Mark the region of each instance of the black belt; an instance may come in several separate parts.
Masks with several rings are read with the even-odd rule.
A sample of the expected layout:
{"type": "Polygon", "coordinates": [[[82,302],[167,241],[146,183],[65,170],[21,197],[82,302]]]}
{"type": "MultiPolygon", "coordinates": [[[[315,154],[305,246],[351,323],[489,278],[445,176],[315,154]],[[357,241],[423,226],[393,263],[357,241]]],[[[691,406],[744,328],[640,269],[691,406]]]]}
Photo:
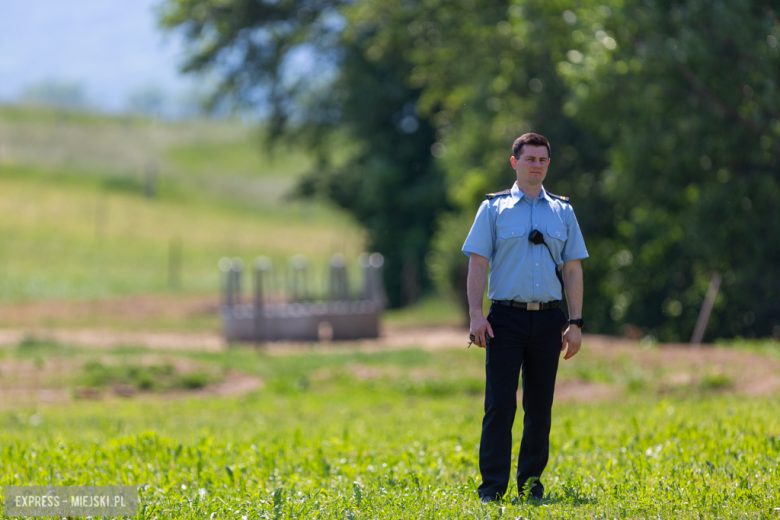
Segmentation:
{"type": "Polygon", "coordinates": [[[515,307],[531,311],[541,310],[556,309],[561,306],[561,301],[558,300],[545,303],[535,302],[520,302],[512,300],[493,300],[491,303],[506,306],[515,307]]]}

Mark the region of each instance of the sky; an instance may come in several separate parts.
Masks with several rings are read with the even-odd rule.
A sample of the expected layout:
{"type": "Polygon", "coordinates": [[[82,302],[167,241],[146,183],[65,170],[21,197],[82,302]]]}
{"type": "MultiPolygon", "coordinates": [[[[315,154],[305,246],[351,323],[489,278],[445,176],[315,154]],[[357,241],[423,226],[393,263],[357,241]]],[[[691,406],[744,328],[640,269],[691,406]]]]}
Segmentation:
{"type": "Polygon", "coordinates": [[[181,40],[174,35],[165,34],[157,28],[154,9],[162,0],[0,0],[0,102],[13,102],[30,86],[46,82],[75,83],[84,87],[90,105],[109,111],[123,111],[130,95],[143,89],[155,88],[172,97],[194,90],[195,80],[177,73],[182,57],[181,40]]]}

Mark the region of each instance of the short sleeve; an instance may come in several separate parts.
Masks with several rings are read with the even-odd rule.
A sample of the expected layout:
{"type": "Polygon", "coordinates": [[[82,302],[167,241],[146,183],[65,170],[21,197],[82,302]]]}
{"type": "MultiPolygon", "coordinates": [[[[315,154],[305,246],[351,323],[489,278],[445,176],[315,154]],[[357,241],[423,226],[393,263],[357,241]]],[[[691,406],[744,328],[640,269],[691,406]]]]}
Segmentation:
{"type": "Polygon", "coordinates": [[[567,233],[568,237],[561,253],[561,258],[563,262],[567,262],[575,260],[585,259],[589,256],[585,244],[584,239],[575,215],[572,210],[570,216],[567,228],[567,233]]]}
{"type": "Polygon", "coordinates": [[[491,221],[489,201],[483,201],[478,210],[473,224],[463,246],[462,250],[469,258],[471,253],[475,253],[489,259],[492,257],[494,248],[493,226],[491,221]]]}

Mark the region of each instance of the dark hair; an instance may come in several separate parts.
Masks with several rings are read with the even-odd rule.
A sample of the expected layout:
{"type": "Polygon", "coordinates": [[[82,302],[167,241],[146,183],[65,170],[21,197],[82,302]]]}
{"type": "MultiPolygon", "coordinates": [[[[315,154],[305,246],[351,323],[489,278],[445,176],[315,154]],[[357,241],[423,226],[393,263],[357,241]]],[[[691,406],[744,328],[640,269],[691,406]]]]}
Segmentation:
{"type": "Polygon", "coordinates": [[[525,133],[514,141],[512,149],[514,158],[519,158],[522,152],[523,145],[546,146],[548,153],[548,159],[551,155],[551,149],[548,139],[541,135],[534,133],[525,133]]]}

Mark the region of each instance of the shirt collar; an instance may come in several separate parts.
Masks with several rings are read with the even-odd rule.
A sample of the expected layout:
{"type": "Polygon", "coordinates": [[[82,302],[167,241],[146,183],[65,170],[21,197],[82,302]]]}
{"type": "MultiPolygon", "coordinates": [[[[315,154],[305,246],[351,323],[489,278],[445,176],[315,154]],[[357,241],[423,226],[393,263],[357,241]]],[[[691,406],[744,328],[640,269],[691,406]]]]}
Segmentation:
{"type": "MultiPolygon", "coordinates": [[[[526,196],[519,188],[516,182],[511,186],[511,196],[515,205],[519,201],[526,196]]],[[[548,203],[552,203],[553,199],[549,196],[543,186],[541,192],[538,198],[545,199],[548,203]]],[[[529,202],[533,202],[532,201],[529,197],[529,202]]]]}
{"type": "Polygon", "coordinates": [[[511,196],[513,200],[514,205],[515,204],[521,200],[524,195],[520,190],[516,182],[512,185],[510,192],[511,190],[511,196]]]}
{"type": "Polygon", "coordinates": [[[540,196],[541,198],[545,199],[548,203],[552,203],[553,201],[552,196],[551,198],[542,185],[542,190],[540,196]]]}

